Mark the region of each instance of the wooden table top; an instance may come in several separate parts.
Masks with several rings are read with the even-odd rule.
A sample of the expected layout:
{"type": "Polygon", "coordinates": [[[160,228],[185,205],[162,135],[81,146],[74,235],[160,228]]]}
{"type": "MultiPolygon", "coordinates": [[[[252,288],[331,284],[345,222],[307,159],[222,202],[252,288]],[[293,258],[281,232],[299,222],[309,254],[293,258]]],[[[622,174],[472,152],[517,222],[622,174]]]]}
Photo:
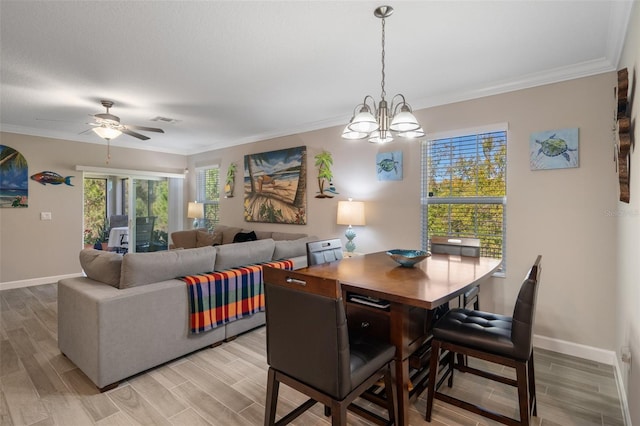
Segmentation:
{"type": "Polygon", "coordinates": [[[407,305],[433,309],[465,292],[497,270],[501,263],[501,259],[488,258],[482,257],[478,258],[441,254],[434,254],[411,268],[401,267],[384,252],[377,252],[304,268],[296,272],[340,281],[343,289],[407,305]]]}

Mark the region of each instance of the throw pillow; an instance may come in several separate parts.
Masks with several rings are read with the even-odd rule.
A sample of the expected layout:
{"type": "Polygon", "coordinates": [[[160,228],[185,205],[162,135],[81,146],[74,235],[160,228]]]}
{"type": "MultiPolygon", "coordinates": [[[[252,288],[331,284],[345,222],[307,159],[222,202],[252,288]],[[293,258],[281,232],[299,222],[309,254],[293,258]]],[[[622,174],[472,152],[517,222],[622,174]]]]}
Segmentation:
{"type": "Polygon", "coordinates": [[[84,249],[80,251],[79,258],[81,266],[87,277],[92,279],[112,286],[118,288],[120,283],[121,268],[123,256],[117,253],[91,249],[84,249]]]}
{"type": "Polygon", "coordinates": [[[234,243],[252,241],[256,241],[257,239],[256,233],[253,231],[249,232],[240,232],[235,235],[233,241],[234,243]]]}

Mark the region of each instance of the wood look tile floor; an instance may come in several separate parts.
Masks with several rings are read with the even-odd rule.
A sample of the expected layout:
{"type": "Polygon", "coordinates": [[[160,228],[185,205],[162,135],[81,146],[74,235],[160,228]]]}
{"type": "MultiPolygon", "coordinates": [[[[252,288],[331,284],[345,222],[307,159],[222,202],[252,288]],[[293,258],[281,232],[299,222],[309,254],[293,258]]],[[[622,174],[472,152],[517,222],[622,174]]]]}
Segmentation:
{"type": "MultiPolygon", "coordinates": [[[[56,283],[25,288],[0,291],[0,425],[69,426],[100,425],[263,425],[265,392],[267,378],[265,327],[258,328],[218,347],[204,349],[126,380],[113,390],[102,393],[67,359],[61,354],[57,346],[57,290],[56,283]]],[[[624,425],[612,366],[536,349],[536,377],[538,401],[538,417],[533,418],[533,425],[557,426],[624,425]]],[[[469,374],[456,373],[454,386],[449,392],[480,401],[498,411],[515,415],[516,389],[490,382],[469,374]]],[[[496,423],[436,400],[432,425],[492,425],[496,423]]],[[[278,411],[282,413],[305,400],[304,396],[282,384],[278,411]]],[[[291,424],[298,425],[327,425],[331,422],[324,417],[322,407],[318,405],[291,424]]],[[[425,394],[411,403],[410,425],[425,425],[425,394]]],[[[355,425],[364,425],[368,423],[350,414],[349,423],[355,425]]]]}

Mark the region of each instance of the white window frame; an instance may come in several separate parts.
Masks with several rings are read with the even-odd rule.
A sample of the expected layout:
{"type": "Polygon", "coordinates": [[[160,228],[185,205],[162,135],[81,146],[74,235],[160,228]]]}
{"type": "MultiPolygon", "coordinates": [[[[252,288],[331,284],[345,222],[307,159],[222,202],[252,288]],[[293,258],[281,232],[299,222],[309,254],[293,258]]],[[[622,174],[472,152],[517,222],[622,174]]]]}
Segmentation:
{"type": "MultiPolygon", "coordinates": [[[[220,164],[214,164],[210,165],[195,168],[196,176],[196,201],[205,204],[205,217],[207,206],[216,206],[218,213],[218,221],[219,217],[220,206],[219,204],[221,191],[220,184],[221,184],[220,177],[220,164]],[[206,171],[210,170],[213,169],[218,169],[218,199],[210,200],[206,199],[205,183],[204,178],[206,171]]],[[[214,227],[218,222],[207,223],[208,228],[214,227]]],[[[202,227],[202,219],[198,219],[198,225],[202,227]]]]}
{"type": "Polygon", "coordinates": [[[439,133],[429,134],[426,140],[422,142],[421,157],[422,172],[421,191],[421,212],[422,246],[424,250],[428,250],[429,239],[430,237],[428,230],[428,206],[436,204],[500,204],[503,206],[502,215],[502,266],[496,275],[503,275],[506,270],[506,260],[507,256],[506,243],[506,228],[507,196],[481,197],[429,197],[428,178],[428,161],[429,149],[432,141],[474,135],[479,135],[498,132],[505,132],[506,138],[505,145],[508,144],[509,135],[507,122],[479,127],[463,129],[439,133]]]}

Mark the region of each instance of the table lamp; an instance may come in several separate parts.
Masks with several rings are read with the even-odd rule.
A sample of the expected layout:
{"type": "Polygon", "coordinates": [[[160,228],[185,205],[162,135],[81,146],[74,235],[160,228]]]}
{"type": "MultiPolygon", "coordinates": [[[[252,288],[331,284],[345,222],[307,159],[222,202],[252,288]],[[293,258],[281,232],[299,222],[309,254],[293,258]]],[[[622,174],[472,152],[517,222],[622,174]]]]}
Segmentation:
{"type": "Polygon", "coordinates": [[[188,202],[188,208],[187,217],[194,219],[193,226],[194,229],[198,227],[198,220],[204,218],[204,206],[202,203],[194,202],[188,202]]]}
{"type": "Polygon", "coordinates": [[[365,225],[364,202],[353,201],[350,197],[348,201],[338,201],[337,225],[348,225],[345,235],[348,241],[345,247],[348,253],[353,253],[356,247],[353,240],[356,236],[355,232],[352,227],[353,225],[357,226],[361,226],[365,225]]]}

